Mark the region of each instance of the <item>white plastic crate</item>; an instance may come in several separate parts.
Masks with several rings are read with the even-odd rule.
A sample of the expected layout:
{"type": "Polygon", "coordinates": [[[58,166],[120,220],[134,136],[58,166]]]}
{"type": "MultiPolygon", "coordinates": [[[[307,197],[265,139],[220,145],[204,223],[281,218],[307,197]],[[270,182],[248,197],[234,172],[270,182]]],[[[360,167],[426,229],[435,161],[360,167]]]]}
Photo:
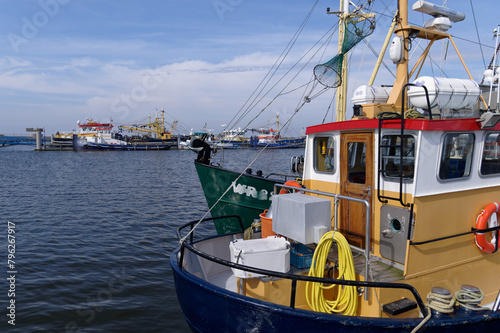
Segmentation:
{"type": "MultiPolygon", "coordinates": [[[[289,271],[290,263],[290,244],[285,238],[274,236],[270,236],[266,238],[246,240],[241,239],[237,239],[231,242],[229,246],[230,247],[231,261],[235,263],[273,271],[285,273],[289,271]]],[[[240,278],[252,278],[265,276],[265,275],[244,271],[232,268],[234,275],[240,278]]]]}

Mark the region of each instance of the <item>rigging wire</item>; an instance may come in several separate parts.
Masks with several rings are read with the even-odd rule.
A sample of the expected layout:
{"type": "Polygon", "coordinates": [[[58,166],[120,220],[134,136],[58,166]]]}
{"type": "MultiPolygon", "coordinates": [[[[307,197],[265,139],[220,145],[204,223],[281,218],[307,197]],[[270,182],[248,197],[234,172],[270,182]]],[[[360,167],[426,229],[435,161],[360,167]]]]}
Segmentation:
{"type": "Polygon", "coordinates": [[[473,5],[472,0],[470,0],[470,3],[473,17],[475,26],[476,32],[478,39],[480,47],[482,57],[484,68],[486,68],[486,65],[483,51],[482,46],[478,29],[476,18],[474,10],[474,6],[473,5]]]}
{"type": "MultiPolygon", "coordinates": [[[[250,120],[244,128],[248,128],[250,124],[264,112],[277,98],[281,96],[282,92],[286,90],[287,88],[293,81],[308,65],[311,60],[316,56],[319,51],[327,42],[326,40],[323,44],[309,59],[298,71],[286,85],[281,90],[268,104],[264,106],[260,112],[250,120]]],[[[334,25],[328,32],[323,35],[321,39],[312,46],[285,74],[282,78],[279,79],[276,83],[271,89],[275,88],[278,84],[278,83],[282,81],[285,76],[287,75],[308,55],[325,36],[331,33],[332,35],[337,31],[334,25]],[[331,31],[335,28],[335,30],[331,31]]],[[[262,101],[265,95],[258,101],[262,101]]],[[[268,93],[271,91],[269,89],[268,93]]]]}
{"type": "Polygon", "coordinates": [[[248,99],[243,105],[238,112],[229,123],[228,127],[232,128],[236,126],[239,121],[257,104],[256,101],[268,84],[277,71],[281,66],[292,48],[295,44],[310,18],[319,0],[317,0],[296,32],[285,48],[264,78],[262,80],[248,99]],[[241,114],[239,118],[236,121],[236,117],[241,114]],[[251,103],[250,101],[255,94],[255,96],[251,103]],[[256,95],[256,93],[259,88],[260,90],[256,95]],[[230,124],[234,121],[234,124],[230,124]],[[266,78],[268,78],[266,83],[266,78]]]}
{"type": "MultiPolygon", "coordinates": [[[[250,124],[280,96],[282,95],[285,90],[302,71],[316,55],[319,51],[332,37],[336,30],[335,26],[339,27],[338,24],[328,30],[301,58],[287,71],[283,77],[274,84],[271,88],[258,102],[262,101],[263,98],[287,75],[310,53],[325,36],[330,35],[330,36],[316,52],[315,52],[290,81],[280,92],[277,96],[276,96],[252,119],[248,123],[244,128],[248,128],[250,124]]],[[[214,208],[231,188],[230,185],[219,198],[200,219],[194,226],[187,235],[180,240],[181,245],[185,241],[201,222],[214,208]]],[[[283,128],[287,127],[293,118],[304,105],[310,101],[309,99],[303,101],[301,105],[297,108],[288,120],[284,124],[283,128]]],[[[270,144],[270,142],[265,146],[263,148],[244,170],[250,168],[270,144]]],[[[233,127],[247,115],[250,110],[258,103],[253,103],[253,106],[248,106],[244,114],[238,120],[234,122],[233,127]]],[[[243,174],[243,172],[236,177],[235,182],[239,180],[243,174]]],[[[225,149],[221,148],[214,156],[225,149]]],[[[238,113],[242,113],[243,107],[242,107],[238,113]]],[[[321,92],[315,96],[318,96],[323,92],[321,92]]],[[[317,2],[316,2],[313,8],[316,6],[317,2]]],[[[310,81],[307,85],[308,85],[312,82],[310,81]]],[[[254,100],[257,99],[257,95],[254,100]]],[[[233,118],[232,122],[236,118],[233,118]]],[[[313,84],[314,89],[315,84],[313,84]]]]}
{"type": "MultiPolygon", "coordinates": [[[[326,112],[323,118],[322,123],[323,124],[325,123],[326,119],[327,115],[328,117],[329,112],[331,109],[336,99],[337,89],[335,89],[335,92],[332,97],[331,102],[330,102],[326,112]]],[[[333,120],[333,111],[332,113],[332,122],[333,120]]]]}
{"type": "MultiPolygon", "coordinates": [[[[378,58],[379,54],[373,47],[369,42],[364,39],[363,40],[363,41],[375,56],[378,58]]],[[[396,78],[396,76],[389,66],[387,64],[385,61],[382,61],[382,64],[393,77],[396,78]]]]}
{"type": "MultiPolygon", "coordinates": [[[[232,187],[231,184],[217,200],[191,229],[184,237],[180,239],[179,243],[182,245],[194,231],[203,220],[210,214],[213,209],[222,199],[232,187]]],[[[262,149],[244,170],[248,169],[254,162],[258,159],[265,149],[262,149]]],[[[241,178],[244,173],[245,172],[241,172],[236,178],[233,182],[234,183],[235,183],[241,178]]]]}
{"type": "MultiPolygon", "coordinates": [[[[244,128],[248,128],[251,123],[258,117],[280,96],[292,92],[290,91],[283,93],[293,81],[317,54],[324,47],[323,56],[325,52],[325,45],[328,45],[338,27],[338,24],[335,25],[326,32],[272,87],[257,101],[258,98],[273,76],[274,76],[295,43],[310,17],[319,0],[317,0],[310,11],[294,36],[273,66],[258,86],[260,87],[269,75],[268,80],[253,99],[249,105],[249,102],[255,94],[259,87],[257,87],[248,99],[240,109],[237,114],[229,123],[233,123],[231,128],[234,127],[268,94],[312,51],[325,36],[330,35],[321,46],[312,55],[285,86],[256,116],[252,118],[244,128]],[[235,118],[240,115],[238,119],[235,118]]],[[[307,84],[300,87],[308,86],[313,82],[309,95],[304,96],[302,102],[294,111],[282,128],[287,128],[292,120],[305,104],[309,103],[313,99],[321,95],[330,88],[325,87],[313,96],[309,96],[315,89],[318,83],[314,80],[310,80],[307,84]]],[[[185,241],[201,222],[213,209],[231,188],[230,185],[214,204],[209,209],[185,237],[180,240],[180,244],[185,241]]],[[[245,170],[251,167],[269,145],[270,141],[257,155],[249,164],[245,170]]],[[[236,181],[243,175],[242,171],[235,180],[236,181]]],[[[225,149],[220,149],[220,152],[225,149]]]]}

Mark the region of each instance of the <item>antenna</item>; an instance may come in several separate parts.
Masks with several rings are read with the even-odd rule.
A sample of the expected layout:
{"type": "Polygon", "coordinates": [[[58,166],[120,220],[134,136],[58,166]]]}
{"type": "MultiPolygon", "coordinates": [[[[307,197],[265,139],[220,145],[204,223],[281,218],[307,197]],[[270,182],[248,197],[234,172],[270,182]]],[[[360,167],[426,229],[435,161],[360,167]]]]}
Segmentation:
{"type": "Polygon", "coordinates": [[[444,32],[451,28],[452,25],[451,22],[457,22],[461,21],[465,19],[465,14],[451,9],[449,8],[437,5],[421,0],[419,0],[412,5],[412,10],[416,11],[433,16],[433,18],[429,20],[424,23],[424,28],[427,28],[437,30],[444,32]]]}

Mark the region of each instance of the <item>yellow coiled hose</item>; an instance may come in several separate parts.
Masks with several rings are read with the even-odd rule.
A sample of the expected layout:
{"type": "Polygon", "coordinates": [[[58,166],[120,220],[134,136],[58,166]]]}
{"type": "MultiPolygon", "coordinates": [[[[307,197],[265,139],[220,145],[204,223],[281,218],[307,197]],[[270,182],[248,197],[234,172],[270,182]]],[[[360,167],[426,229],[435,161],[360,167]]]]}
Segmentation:
{"type": "MultiPolygon", "coordinates": [[[[324,293],[325,290],[333,289],[336,285],[327,285],[311,282],[306,282],[306,300],[311,309],[315,311],[329,313],[342,313],[350,316],[355,315],[358,305],[357,287],[353,286],[337,286],[337,296],[332,300],[327,300],[324,293]]],[[[314,253],[312,263],[309,272],[309,276],[320,277],[324,277],[325,268],[329,251],[334,241],[337,243],[339,265],[338,279],[355,280],[355,271],[352,253],[347,241],[341,233],[331,231],[323,235],[314,253]]]]}

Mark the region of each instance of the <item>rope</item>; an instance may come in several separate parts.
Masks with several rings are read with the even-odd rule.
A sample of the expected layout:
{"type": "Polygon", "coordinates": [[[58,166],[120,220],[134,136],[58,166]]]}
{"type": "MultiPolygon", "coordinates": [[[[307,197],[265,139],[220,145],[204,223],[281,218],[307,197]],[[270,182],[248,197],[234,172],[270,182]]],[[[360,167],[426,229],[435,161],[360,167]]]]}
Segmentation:
{"type": "Polygon", "coordinates": [[[419,331],[421,327],[423,327],[431,317],[432,315],[432,313],[428,307],[427,308],[428,313],[427,315],[411,332],[411,333],[415,333],[419,331]]]}
{"type": "Polygon", "coordinates": [[[489,310],[488,308],[479,306],[479,304],[484,298],[484,293],[480,289],[474,288],[473,290],[462,287],[463,288],[454,294],[450,293],[446,295],[439,294],[431,292],[427,295],[428,305],[427,303],[428,314],[421,323],[412,330],[412,333],[418,332],[419,329],[424,326],[427,321],[431,318],[432,313],[430,308],[442,313],[450,313],[454,312],[455,299],[457,301],[458,305],[468,310],[476,311],[489,310]]]}
{"type": "Polygon", "coordinates": [[[480,289],[476,292],[468,290],[461,289],[455,293],[455,297],[458,303],[458,305],[468,310],[476,311],[487,310],[489,309],[478,305],[484,298],[484,294],[480,289]]]}
{"type": "Polygon", "coordinates": [[[439,312],[444,313],[453,313],[454,311],[455,298],[453,294],[452,293],[445,295],[435,293],[431,292],[429,292],[427,296],[427,300],[429,301],[428,306],[430,308],[439,312]]]}
{"type": "Polygon", "coordinates": [[[404,114],[404,118],[407,119],[427,119],[429,118],[423,115],[418,111],[415,109],[408,109],[404,114]]]}
{"type": "MultiPolygon", "coordinates": [[[[421,114],[418,110],[414,109],[408,109],[404,114],[404,118],[407,119],[428,119],[428,117],[421,114]]],[[[375,118],[379,118],[382,116],[383,119],[388,119],[395,118],[395,119],[399,118],[399,115],[395,113],[389,113],[381,114],[385,112],[384,111],[378,112],[375,117],[375,118]]]]}
{"type": "MultiPolygon", "coordinates": [[[[333,290],[336,285],[334,284],[327,286],[323,284],[311,282],[306,282],[306,297],[307,303],[313,311],[328,313],[342,313],[346,315],[355,315],[358,305],[357,287],[353,286],[337,286],[337,294],[335,299],[331,300],[327,300],[324,292],[327,290],[333,290]]],[[[344,236],[338,232],[331,231],[323,235],[314,253],[311,267],[309,271],[309,276],[324,277],[328,254],[334,241],[337,243],[338,251],[338,277],[343,279],[352,281],[356,280],[352,253],[348,243],[344,236]]]]}
{"type": "Polygon", "coordinates": [[[427,295],[427,299],[429,302],[427,305],[428,315],[410,332],[413,333],[418,332],[432,316],[430,309],[432,309],[441,313],[453,313],[454,311],[455,297],[451,292],[447,294],[443,294],[435,293],[431,291],[427,295]]]}

